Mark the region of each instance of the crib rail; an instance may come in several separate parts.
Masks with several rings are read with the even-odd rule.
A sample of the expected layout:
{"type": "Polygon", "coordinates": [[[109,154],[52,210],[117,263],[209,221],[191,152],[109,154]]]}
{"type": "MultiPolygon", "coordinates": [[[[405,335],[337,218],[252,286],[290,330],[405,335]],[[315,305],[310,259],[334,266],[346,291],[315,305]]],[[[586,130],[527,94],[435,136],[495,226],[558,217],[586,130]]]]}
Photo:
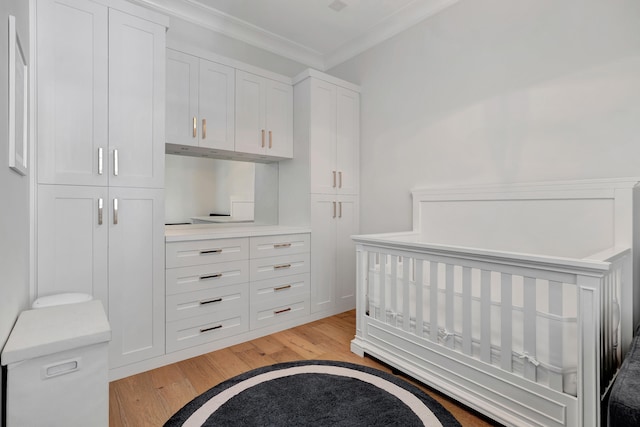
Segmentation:
{"type": "MultiPolygon", "coordinates": [[[[407,234],[391,239],[356,235],[358,258],[358,294],[357,309],[369,318],[401,330],[468,357],[476,359],[559,392],[579,397],[579,402],[598,402],[614,377],[622,360],[620,312],[622,282],[630,280],[630,249],[614,251],[601,260],[577,260],[417,243],[414,235],[407,234]]],[[[358,315],[357,334],[362,335],[366,326],[358,315]]],[[[594,418],[599,415],[595,408],[591,414],[594,418]]],[[[592,410],[584,407],[583,413],[592,410]]]]}

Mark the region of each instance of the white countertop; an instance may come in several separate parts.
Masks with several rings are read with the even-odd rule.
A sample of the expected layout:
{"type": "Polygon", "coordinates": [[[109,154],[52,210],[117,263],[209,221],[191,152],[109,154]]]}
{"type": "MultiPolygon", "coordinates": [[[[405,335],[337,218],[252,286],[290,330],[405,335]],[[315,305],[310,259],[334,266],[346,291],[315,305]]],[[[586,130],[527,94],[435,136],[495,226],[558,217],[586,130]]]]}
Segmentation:
{"type": "Polygon", "coordinates": [[[252,223],[236,223],[234,224],[203,224],[181,225],[169,225],[165,226],[165,242],[189,241],[211,239],[264,236],[303,233],[311,233],[310,227],[271,225],[256,225],[252,223]]]}

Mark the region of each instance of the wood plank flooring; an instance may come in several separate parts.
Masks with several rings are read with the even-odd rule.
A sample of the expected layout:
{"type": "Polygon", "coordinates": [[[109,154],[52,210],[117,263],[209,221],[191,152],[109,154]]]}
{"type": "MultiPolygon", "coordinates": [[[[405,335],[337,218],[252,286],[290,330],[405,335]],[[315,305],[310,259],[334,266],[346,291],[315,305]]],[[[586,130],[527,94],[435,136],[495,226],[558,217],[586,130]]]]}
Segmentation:
{"type": "MultiPolygon", "coordinates": [[[[110,383],[110,427],[129,427],[162,426],[169,417],[193,398],[221,382],[234,376],[252,369],[282,362],[313,359],[344,361],[368,366],[388,372],[389,368],[368,357],[362,358],[350,352],[350,342],[355,332],[355,310],[320,320],[170,365],[129,377],[110,383]]],[[[419,387],[436,399],[458,419],[462,426],[491,426],[490,422],[447,398],[405,377],[400,377],[419,387]]]]}

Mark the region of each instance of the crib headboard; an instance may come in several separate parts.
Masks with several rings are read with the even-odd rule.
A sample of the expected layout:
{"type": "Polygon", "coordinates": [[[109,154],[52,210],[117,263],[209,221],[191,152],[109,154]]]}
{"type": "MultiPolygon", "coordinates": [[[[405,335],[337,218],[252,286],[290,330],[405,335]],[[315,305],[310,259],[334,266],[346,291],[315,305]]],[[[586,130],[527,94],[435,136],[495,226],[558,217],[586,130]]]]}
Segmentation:
{"type": "Polygon", "coordinates": [[[576,258],[583,258],[611,247],[632,247],[634,238],[634,196],[640,178],[551,182],[494,186],[481,186],[417,189],[413,191],[413,227],[425,242],[576,258]]]}

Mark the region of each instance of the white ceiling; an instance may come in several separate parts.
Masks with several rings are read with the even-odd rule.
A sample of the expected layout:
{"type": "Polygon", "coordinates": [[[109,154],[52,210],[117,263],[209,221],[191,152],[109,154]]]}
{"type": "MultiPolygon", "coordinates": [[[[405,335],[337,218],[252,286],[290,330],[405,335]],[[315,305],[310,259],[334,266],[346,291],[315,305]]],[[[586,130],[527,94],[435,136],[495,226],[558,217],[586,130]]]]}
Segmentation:
{"type": "Polygon", "coordinates": [[[165,12],[312,67],[325,70],[354,56],[453,4],[460,0],[137,0],[165,12]],[[337,2],[344,6],[339,12],[329,6],[337,2]]]}

